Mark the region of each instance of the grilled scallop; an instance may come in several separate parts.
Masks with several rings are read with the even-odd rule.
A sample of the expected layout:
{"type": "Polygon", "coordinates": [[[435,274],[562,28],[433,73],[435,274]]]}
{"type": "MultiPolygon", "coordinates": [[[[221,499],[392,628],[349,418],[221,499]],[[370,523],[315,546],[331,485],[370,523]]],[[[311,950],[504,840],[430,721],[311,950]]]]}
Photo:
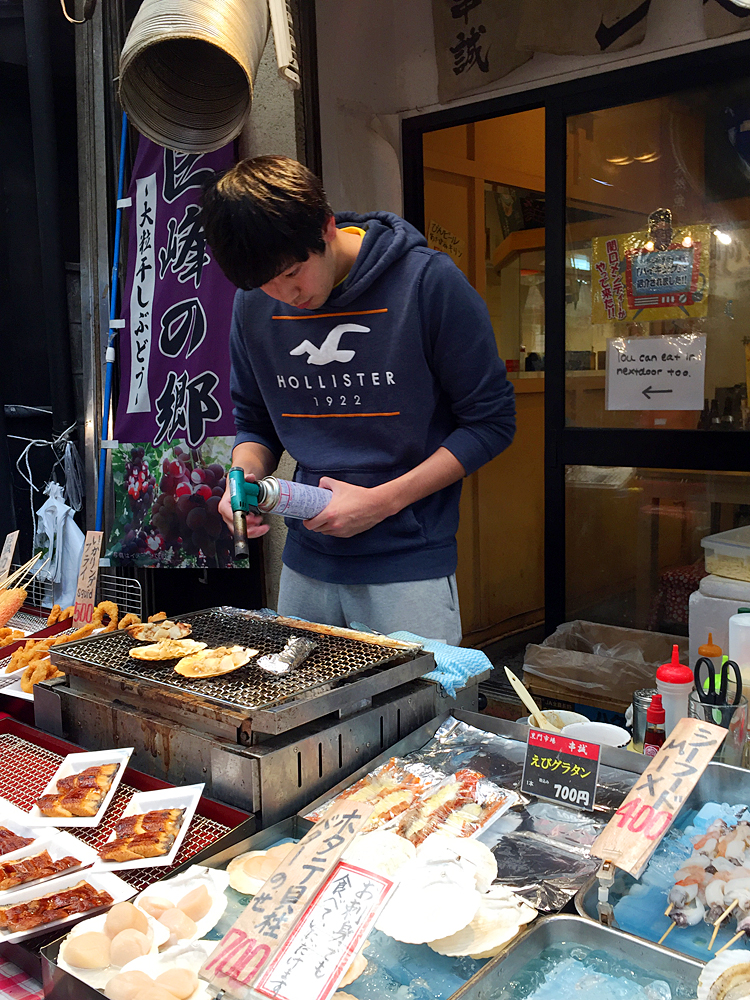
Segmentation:
{"type": "Polygon", "coordinates": [[[237,645],[229,647],[223,646],[211,649],[206,649],[184,657],[175,667],[176,672],[186,677],[195,678],[204,678],[218,676],[235,671],[249,662],[251,658],[257,655],[258,650],[237,645]]]}
{"type": "Polygon", "coordinates": [[[155,622],[138,623],[128,626],[127,630],[131,637],[139,641],[156,642],[165,639],[182,639],[190,635],[192,631],[192,626],[184,622],[175,622],[168,620],[163,620],[155,622]]]}

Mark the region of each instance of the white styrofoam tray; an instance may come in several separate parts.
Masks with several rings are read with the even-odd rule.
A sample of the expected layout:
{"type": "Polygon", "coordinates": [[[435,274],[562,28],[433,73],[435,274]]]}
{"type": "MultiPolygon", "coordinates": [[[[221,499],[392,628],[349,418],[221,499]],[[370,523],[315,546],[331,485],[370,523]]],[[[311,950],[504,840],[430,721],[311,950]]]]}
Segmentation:
{"type": "MultiPolygon", "coordinates": [[[[16,834],[25,838],[31,838],[35,842],[39,837],[39,830],[31,828],[27,822],[27,814],[20,810],[12,803],[4,799],[0,799],[0,825],[16,834]]],[[[21,848],[0,855],[0,862],[11,860],[33,847],[33,842],[21,848]]],[[[44,837],[50,836],[58,832],[53,827],[45,831],[44,837]]]]}
{"type": "Polygon", "coordinates": [[[97,863],[98,859],[97,851],[70,834],[53,829],[45,831],[44,835],[36,839],[30,844],[4,856],[3,862],[16,861],[35,856],[46,850],[54,862],[69,856],[77,858],[80,864],[63,872],[19,885],[9,889],[0,891],[0,904],[2,904],[7,896],[27,887],[36,886],[58,877],[80,871],[97,863]]]}
{"type": "MultiPolygon", "coordinates": [[[[184,809],[181,826],[169,853],[161,856],[121,862],[100,861],[99,866],[102,870],[115,871],[157,866],[165,867],[174,864],[177,854],[186,835],[205,786],[201,783],[180,788],[162,789],[147,792],[136,792],[127,805],[121,818],[164,809],[184,809]]],[[[114,829],[107,841],[108,844],[118,838],[114,829]]]]}
{"type": "MultiPolygon", "coordinates": [[[[92,870],[59,877],[34,888],[20,889],[8,892],[2,906],[7,906],[39,899],[45,896],[72,888],[80,882],[85,881],[96,890],[108,892],[115,903],[130,899],[137,891],[111,872],[92,870]]],[[[17,942],[67,925],[90,915],[92,910],[85,913],[76,913],[60,920],[50,922],[28,930],[10,933],[7,928],[0,930],[0,942],[17,942]]]]}
{"type": "Polygon", "coordinates": [[[55,793],[57,784],[60,779],[82,771],[89,767],[115,763],[120,765],[97,813],[92,817],[44,817],[36,804],[25,816],[25,820],[29,826],[36,827],[52,826],[57,827],[95,827],[101,822],[122,778],[134,747],[126,748],[69,754],[64,759],[56,772],[38,796],[55,793]]]}

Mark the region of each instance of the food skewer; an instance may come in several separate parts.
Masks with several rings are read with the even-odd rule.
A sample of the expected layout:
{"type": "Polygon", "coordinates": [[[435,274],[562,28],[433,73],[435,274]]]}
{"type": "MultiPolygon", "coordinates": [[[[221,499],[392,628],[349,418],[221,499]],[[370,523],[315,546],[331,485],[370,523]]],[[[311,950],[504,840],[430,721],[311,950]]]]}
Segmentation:
{"type": "Polygon", "coordinates": [[[722,923],[731,912],[739,903],[739,898],[735,898],[733,901],[717,919],[714,923],[714,930],[708,946],[708,951],[712,950],[717,935],[722,923]]]}
{"type": "Polygon", "coordinates": [[[661,945],[668,935],[669,935],[676,925],[677,923],[671,922],[669,927],[662,936],[657,943],[657,944],[661,945]]]}
{"type": "Polygon", "coordinates": [[[26,589],[36,576],[50,561],[50,557],[48,556],[37,569],[30,578],[26,582],[25,580],[24,589],[26,589]]]}
{"type": "Polygon", "coordinates": [[[663,914],[668,917],[675,905],[675,903],[674,902],[670,902],[663,914]]]}
{"type": "Polygon", "coordinates": [[[716,952],[716,956],[720,955],[724,951],[734,944],[737,941],[746,933],[745,930],[741,930],[733,937],[721,948],[716,952]]]}
{"type": "Polygon", "coordinates": [[[15,581],[21,577],[37,560],[42,553],[37,553],[26,563],[3,580],[1,585],[2,589],[6,589],[14,585],[15,581]]]}

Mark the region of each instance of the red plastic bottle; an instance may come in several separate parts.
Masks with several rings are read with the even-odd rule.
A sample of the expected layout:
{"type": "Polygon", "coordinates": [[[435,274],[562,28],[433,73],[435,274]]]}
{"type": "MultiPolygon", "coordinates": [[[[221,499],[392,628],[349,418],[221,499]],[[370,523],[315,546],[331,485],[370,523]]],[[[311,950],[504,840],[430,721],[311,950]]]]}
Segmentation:
{"type": "Polygon", "coordinates": [[[655,694],[647,711],[647,727],[644,739],[644,755],[655,756],[664,743],[665,739],[665,711],[662,704],[662,698],[660,694],[655,694]]]}

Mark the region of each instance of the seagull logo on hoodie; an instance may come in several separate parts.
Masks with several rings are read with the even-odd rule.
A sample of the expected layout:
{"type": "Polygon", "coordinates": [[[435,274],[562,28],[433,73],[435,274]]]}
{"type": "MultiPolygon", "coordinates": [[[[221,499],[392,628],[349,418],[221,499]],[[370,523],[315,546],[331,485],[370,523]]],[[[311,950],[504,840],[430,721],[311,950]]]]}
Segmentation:
{"type": "Polygon", "coordinates": [[[339,343],[342,336],[348,332],[366,333],[370,332],[370,328],[355,324],[339,324],[330,331],[319,348],[307,339],[288,353],[294,356],[308,354],[307,363],[322,366],[335,362],[346,363],[352,360],[356,354],[354,350],[339,349],[339,343]]]}

